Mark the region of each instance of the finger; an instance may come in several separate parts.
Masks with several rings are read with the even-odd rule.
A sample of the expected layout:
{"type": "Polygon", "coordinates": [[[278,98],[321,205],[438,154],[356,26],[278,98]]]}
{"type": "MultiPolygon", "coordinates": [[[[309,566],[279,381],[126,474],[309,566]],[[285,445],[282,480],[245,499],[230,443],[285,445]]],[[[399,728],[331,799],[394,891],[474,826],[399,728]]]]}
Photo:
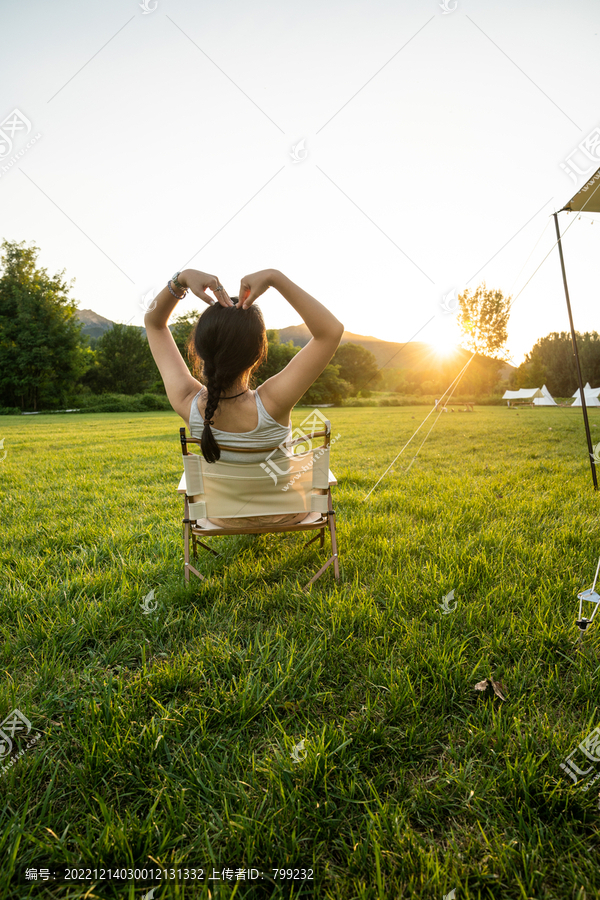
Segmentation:
{"type": "Polygon", "coordinates": [[[251,289],[246,285],[243,282],[240,287],[239,300],[240,305],[242,309],[247,309],[251,305],[255,298],[252,294],[251,289]]]}
{"type": "Polygon", "coordinates": [[[234,305],[228,293],[224,288],[221,294],[221,295],[224,301],[224,305],[228,306],[232,306],[234,305]]]}
{"type": "Polygon", "coordinates": [[[211,289],[222,306],[233,306],[233,303],[230,298],[222,284],[220,283],[219,279],[215,277],[214,282],[211,289]]]}

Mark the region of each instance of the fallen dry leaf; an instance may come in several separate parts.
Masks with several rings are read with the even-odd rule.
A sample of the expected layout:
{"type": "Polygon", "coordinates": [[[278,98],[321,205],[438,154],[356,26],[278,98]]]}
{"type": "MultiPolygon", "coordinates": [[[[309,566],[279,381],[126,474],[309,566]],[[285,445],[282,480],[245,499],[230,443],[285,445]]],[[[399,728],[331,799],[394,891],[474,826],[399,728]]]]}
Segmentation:
{"type": "Polygon", "coordinates": [[[491,677],[491,685],[496,696],[503,701],[507,700],[503,693],[505,689],[501,682],[495,681],[491,677]]]}
{"type": "Polygon", "coordinates": [[[503,701],[507,701],[504,695],[505,688],[500,681],[496,681],[491,677],[481,681],[474,686],[474,689],[483,692],[490,686],[496,696],[503,701]]]}

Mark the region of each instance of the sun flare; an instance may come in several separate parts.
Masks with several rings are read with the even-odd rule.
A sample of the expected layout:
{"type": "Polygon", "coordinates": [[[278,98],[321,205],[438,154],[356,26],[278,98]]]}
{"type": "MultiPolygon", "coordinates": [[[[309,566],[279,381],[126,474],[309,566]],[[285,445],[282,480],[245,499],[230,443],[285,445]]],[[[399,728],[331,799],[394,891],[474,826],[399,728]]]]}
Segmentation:
{"type": "Polygon", "coordinates": [[[428,342],[435,353],[440,356],[447,356],[452,354],[457,349],[457,345],[454,340],[447,338],[436,338],[428,342]]]}

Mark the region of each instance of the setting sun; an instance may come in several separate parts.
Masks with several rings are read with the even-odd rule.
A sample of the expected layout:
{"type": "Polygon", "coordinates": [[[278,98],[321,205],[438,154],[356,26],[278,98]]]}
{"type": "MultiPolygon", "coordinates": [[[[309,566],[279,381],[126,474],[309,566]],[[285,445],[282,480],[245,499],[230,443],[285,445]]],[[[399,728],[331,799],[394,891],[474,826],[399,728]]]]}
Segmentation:
{"type": "Polygon", "coordinates": [[[442,356],[448,356],[455,352],[457,348],[456,342],[449,338],[437,338],[428,342],[431,347],[436,354],[442,356]]]}

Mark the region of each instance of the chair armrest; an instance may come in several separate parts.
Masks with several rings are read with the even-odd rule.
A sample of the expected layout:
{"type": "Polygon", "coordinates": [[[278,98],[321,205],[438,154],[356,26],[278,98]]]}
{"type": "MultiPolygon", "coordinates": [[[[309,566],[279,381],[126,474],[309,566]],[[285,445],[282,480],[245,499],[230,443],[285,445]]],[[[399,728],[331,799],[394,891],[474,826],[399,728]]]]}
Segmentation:
{"type": "Polygon", "coordinates": [[[338,484],[338,482],[336,478],[330,469],[329,470],[328,472],[329,486],[338,484]]]}
{"type": "Polygon", "coordinates": [[[184,494],[186,493],[186,485],[185,472],[182,476],[177,489],[178,492],[184,494]]]}

